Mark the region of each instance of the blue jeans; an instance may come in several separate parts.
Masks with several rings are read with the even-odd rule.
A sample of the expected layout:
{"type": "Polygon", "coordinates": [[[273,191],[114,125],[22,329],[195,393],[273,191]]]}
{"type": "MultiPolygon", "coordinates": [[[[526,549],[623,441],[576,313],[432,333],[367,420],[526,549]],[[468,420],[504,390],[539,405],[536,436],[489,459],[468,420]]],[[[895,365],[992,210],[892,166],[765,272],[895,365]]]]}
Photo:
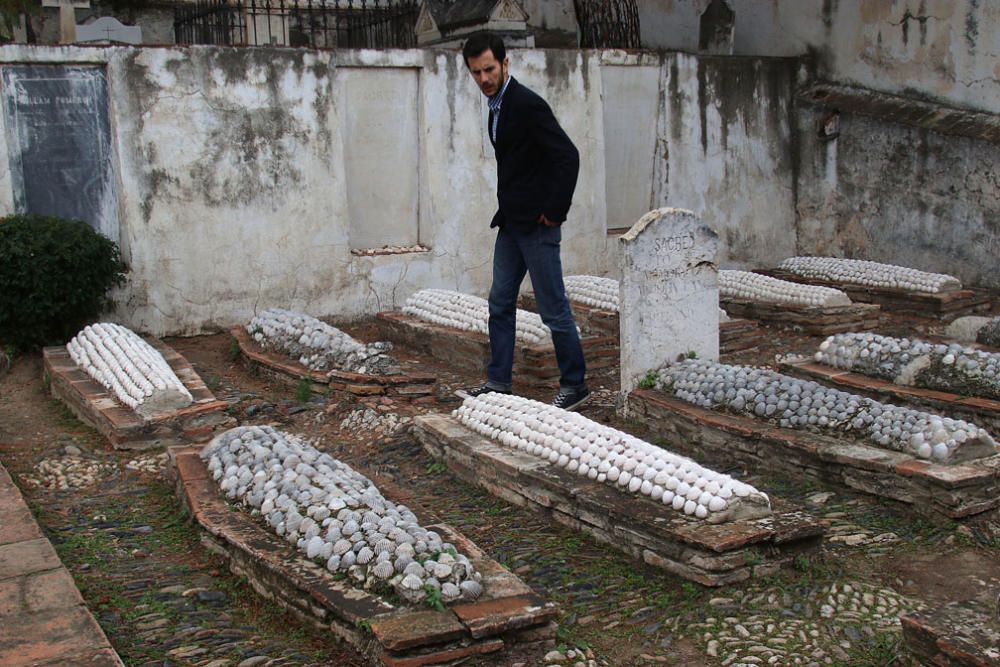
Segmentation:
{"type": "Polygon", "coordinates": [[[510,389],[512,382],[512,369],[515,346],[515,323],[518,293],[526,272],[530,276],[538,309],[543,322],[551,331],[560,375],[560,388],[574,389],[584,387],[585,363],[578,333],[564,288],[560,255],[561,229],[540,224],[533,228],[523,229],[512,226],[500,227],[496,239],[493,260],[493,281],[489,296],[489,330],[491,357],[487,370],[487,384],[498,389],[510,389]]]}

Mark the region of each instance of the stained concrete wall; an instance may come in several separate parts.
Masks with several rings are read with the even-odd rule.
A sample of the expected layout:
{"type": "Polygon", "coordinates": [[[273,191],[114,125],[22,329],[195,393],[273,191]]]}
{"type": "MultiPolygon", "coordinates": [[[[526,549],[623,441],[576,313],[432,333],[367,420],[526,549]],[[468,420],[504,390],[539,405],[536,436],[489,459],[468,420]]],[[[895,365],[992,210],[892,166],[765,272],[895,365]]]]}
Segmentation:
{"type": "MultiPolygon", "coordinates": [[[[485,295],[490,281],[493,232],[487,225],[495,209],[495,159],[484,130],[487,107],[456,52],[430,50],[321,52],[297,49],[23,47],[0,47],[0,63],[107,64],[122,249],[132,269],[117,316],[132,327],[162,335],[193,333],[246,322],[256,310],[279,305],[323,317],[350,318],[396,307],[417,288],[442,287],[485,295]],[[388,184],[396,173],[408,200],[367,200],[380,190],[358,181],[367,170],[388,184]],[[409,254],[361,256],[350,250],[411,243],[415,240],[430,250],[409,254]],[[381,124],[380,132],[358,132],[366,107],[381,124]],[[395,109],[417,132],[398,132],[385,109],[395,109]]],[[[636,56],[612,52],[517,50],[511,52],[512,74],[546,98],[582,155],[582,168],[562,247],[566,273],[616,274],[618,258],[617,238],[608,235],[607,194],[644,178],[637,213],[664,205],[690,207],[731,243],[726,256],[738,263],[773,263],[794,249],[794,201],[791,196],[790,67],[783,61],[720,62],[673,54],[636,56]],[[653,70],[636,92],[655,101],[650,107],[605,106],[605,78],[639,65],[653,70]],[[645,174],[623,169],[629,151],[607,151],[609,140],[644,150],[645,174]],[[605,114],[626,115],[610,134],[605,129],[605,114]]],[[[0,159],[0,214],[13,210],[12,186],[7,159],[0,159]]]]}
{"type": "MultiPolygon", "coordinates": [[[[1000,146],[986,141],[944,134],[858,115],[842,114],[839,138],[832,141],[821,141],[813,132],[803,131],[801,146],[802,163],[798,186],[798,244],[803,253],[863,258],[955,275],[967,284],[1000,288],[1000,272],[996,271],[1000,247],[1000,146]]],[[[809,127],[813,114],[804,109],[800,127],[809,127]]]]}
{"type": "MultiPolygon", "coordinates": [[[[734,54],[748,56],[814,56],[820,77],[888,92],[936,99],[950,104],[1000,113],[1000,3],[990,0],[726,0],[735,15],[734,54]]],[[[643,46],[697,52],[699,18],[711,0],[649,0],[639,3],[643,46]]]]}

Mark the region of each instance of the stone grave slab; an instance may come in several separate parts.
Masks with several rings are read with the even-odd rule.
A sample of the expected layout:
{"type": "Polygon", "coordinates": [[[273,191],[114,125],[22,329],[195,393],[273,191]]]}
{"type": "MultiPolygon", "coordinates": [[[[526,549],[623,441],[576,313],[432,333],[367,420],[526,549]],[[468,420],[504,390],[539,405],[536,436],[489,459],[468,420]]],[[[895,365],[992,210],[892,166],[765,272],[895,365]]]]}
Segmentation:
{"type": "Polygon", "coordinates": [[[52,395],[63,402],[82,421],[99,431],[116,449],[141,450],[183,443],[207,440],[215,430],[232,426],[236,421],[226,412],[228,405],[225,401],[217,400],[191,365],[184,357],[158,339],[146,337],[147,342],[157,350],[192,395],[194,401],[185,408],[157,413],[146,418],[118,402],[114,395],[77,366],[64,346],[48,347],[43,350],[44,371],[49,382],[52,395]]]}
{"type": "Polygon", "coordinates": [[[672,208],[660,208],[649,212],[637,221],[629,231],[619,238],[622,255],[622,275],[619,299],[621,341],[620,346],[620,383],[622,398],[635,388],[648,371],[692,353],[705,360],[718,361],[719,351],[718,270],[718,235],[690,211],[672,208]]]}
{"type": "Polygon", "coordinates": [[[873,287],[804,277],[781,269],[755,271],[761,274],[788,281],[834,288],[845,292],[852,301],[862,303],[877,304],[885,311],[891,311],[923,317],[950,321],[960,316],[990,311],[993,298],[987,290],[959,289],[937,293],[918,292],[896,288],[873,287]]]}
{"type": "Polygon", "coordinates": [[[447,605],[445,611],[435,611],[426,606],[401,606],[331,575],[326,569],[299,556],[291,545],[243,512],[230,508],[199,456],[200,447],[178,446],[169,448],[170,470],[181,505],[204,531],[203,543],[228,561],[229,568],[238,575],[247,577],[256,592],[294,612],[297,616],[342,638],[367,656],[373,665],[392,667],[416,667],[441,664],[482,654],[503,652],[514,647],[552,647],[556,642],[558,606],[537,596],[520,579],[487,556],[475,544],[446,524],[427,525],[466,554],[483,577],[483,594],[476,602],[447,605]]]}
{"type": "Polygon", "coordinates": [[[437,378],[428,374],[408,374],[392,375],[362,374],[338,370],[324,371],[311,370],[280,352],[265,350],[241,327],[234,327],[230,332],[238,344],[242,357],[247,365],[261,371],[269,377],[285,384],[293,384],[303,379],[309,380],[313,391],[322,394],[328,391],[357,397],[372,396],[385,396],[401,401],[418,402],[422,399],[433,396],[437,378]]]}
{"type": "MultiPolygon", "coordinates": [[[[397,311],[377,313],[376,318],[380,338],[427,356],[474,373],[484,373],[490,357],[489,338],[485,334],[429,323],[397,311]]],[[[558,385],[560,375],[553,348],[539,345],[521,345],[515,349],[513,373],[516,382],[535,387],[553,387],[558,385]]],[[[600,336],[582,336],[581,341],[589,377],[600,377],[610,375],[616,371],[618,351],[613,338],[600,336]]]]}
{"type": "Polygon", "coordinates": [[[583,531],[637,559],[706,586],[720,586],[764,575],[790,564],[796,554],[819,546],[826,527],[810,516],[772,498],[772,516],[711,525],[679,513],[645,497],[623,493],[607,485],[575,475],[528,454],[512,450],[478,435],[448,415],[425,415],[414,418],[415,432],[425,450],[460,478],[514,504],[544,511],[557,521],[572,528],[583,531]]]}
{"type": "Polygon", "coordinates": [[[716,459],[746,466],[751,470],[766,470],[797,479],[804,476],[909,504],[914,510],[933,518],[959,519],[977,514],[1000,506],[1000,454],[955,465],[943,465],[919,459],[911,455],[865,444],[797,430],[783,429],[758,420],[703,409],[656,390],[640,389],[629,395],[630,415],[664,437],[685,442],[716,459]]]}
{"type": "Polygon", "coordinates": [[[1000,400],[978,397],[969,397],[944,391],[895,384],[891,381],[839,369],[809,360],[784,361],[779,367],[779,371],[795,376],[818,381],[824,384],[867,396],[881,402],[910,405],[949,417],[962,419],[987,429],[994,436],[1000,435],[1000,400]]]}

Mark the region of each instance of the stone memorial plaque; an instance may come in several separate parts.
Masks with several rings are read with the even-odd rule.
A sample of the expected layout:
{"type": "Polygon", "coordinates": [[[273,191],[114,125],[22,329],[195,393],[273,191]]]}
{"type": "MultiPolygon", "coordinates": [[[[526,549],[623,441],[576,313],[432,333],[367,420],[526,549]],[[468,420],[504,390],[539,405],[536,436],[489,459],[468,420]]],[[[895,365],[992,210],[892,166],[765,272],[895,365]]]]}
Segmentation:
{"type": "Polygon", "coordinates": [[[620,285],[621,389],[623,396],[635,388],[648,371],[692,354],[702,359],[718,361],[719,352],[718,268],[717,264],[718,240],[717,234],[690,211],[672,208],[661,208],[648,212],[620,240],[623,249],[622,278],[620,285]]]}
{"type": "Polygon", "coordinates": [[[15,208],[19,212],[83,220],[112,240],[118,241],[117,205],[113,174],[113,152],[111,146],[106,75],[103,67],[26,65],[3,67],[4,104],[15,208]]]}

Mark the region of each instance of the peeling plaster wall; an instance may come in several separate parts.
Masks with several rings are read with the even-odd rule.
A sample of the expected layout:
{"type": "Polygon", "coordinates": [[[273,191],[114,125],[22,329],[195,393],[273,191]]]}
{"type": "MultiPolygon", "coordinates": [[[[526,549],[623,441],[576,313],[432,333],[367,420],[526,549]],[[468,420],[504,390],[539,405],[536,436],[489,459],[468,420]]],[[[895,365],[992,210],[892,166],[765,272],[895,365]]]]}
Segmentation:
{"type": "MultiPolygon", "coordinates": [[[[815,55],[819,77],[892,93],[935,99],[954,105],[1000,113],[1000,4],[994,0],[764,0],[726,0],[736,13],[734,54],[748,56],[784,56],[815,55]]],[[[648,0],[639,4],[643,43],[646,47],[697,51],[699,18],[711,0],[648,0]]]]}
{"type": "Polygon", "coordinates": [[[664,63],[665,99],[663,110],[659,167],[662,171],[660,205],[690,209],[720,236],[719,264],[723,268],[755,268],[774,265],[795,251],[795,174],[797,167],[793,139],[791,92],[795,76],[795,61],[780,59],[764,60],[672,54],[664,63]]]}
{"type": "MultiPolygon", "coordinates": [[[[495,210],[495,159],[485,131],[486,101],[470,79],[459,54],[452,51],[318,51],[272,48],[100,48],[0,46],[0,63],[93,63],[107,66],[122,249],[132,271],[118,301],[117,319],[137,329],[159,335],[196,333],[241,324],[261,309],[279,306],[345,320],[397,307],[415,290],[440,286],[485,296],[490,282],[494,231],[487,226],[495,210]],[[418,175],[418,236],[429,252],[361,257],[350,253],[351,203],[344,164],[346,101],[338,96],[338,69],[397,68],[419,72],[416,99],[384,99],[381,104],[418,109],[417,163],[388,166],[418,175]]],[[[606,159],[605,142],[621,138],[605,135],[602,68],[640,63],[660,69],[660,77],[646,77],[656,102],[655,118],[635,117],[618,127],[656,127],[648,191],[651,204],[689,207],[720,232],[726,260],[737,265],[773,262],[794,248],[793,152],[789,126],[790,82],[788,61],[698,59],[686,55],[517,49],[510,52],[512,74],[545,97],[581,153],[581,173],[563,239],[564,272],[615,275],[619,258],[618,238],[607,236],[606,191],[621,186],[625,173],[606,159]]],[[[7,159],[0,159],[0,214],[13,208],[7,159]]],[[[635,113],[626,106],[614,113],[635,113]]]]}
{"type": "MultiPolygon", "coordinates": [[[[863,258],[955,275],[967,284],[1000,288],[997,259],[1000,254],[1000,152],[996,144],[970,138],[951,136],[857,115],[841,114],[840,136],[834,141],[821,141],[812,132],[803,132],[798,211],[800,250],[807,253],[863,258]]],[[[809,128],[813,114],[804,110],[800,126],[809,128]]]]}

